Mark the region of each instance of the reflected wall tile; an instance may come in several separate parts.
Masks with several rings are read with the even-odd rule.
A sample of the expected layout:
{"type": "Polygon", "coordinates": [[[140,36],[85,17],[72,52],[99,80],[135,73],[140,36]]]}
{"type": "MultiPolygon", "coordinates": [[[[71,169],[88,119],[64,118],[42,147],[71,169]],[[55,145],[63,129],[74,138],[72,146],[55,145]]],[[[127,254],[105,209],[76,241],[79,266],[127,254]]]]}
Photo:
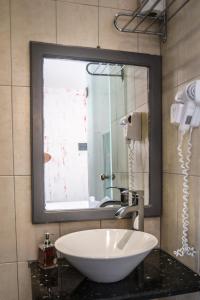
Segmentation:
{"type": "Polygon", "coordinates": [[[144,139],[146,140],[141,142],[137,141],[136,140],[134,147],[135,157],[133,166],[134,172],[149,172],[149,146],[148,139],[144,139]]]}
{"type": "Polygon", "coordinates": [[[116,229],[114,228],[121,229],[132,229],[132,219],[118,219],[120,220],[115,219],[112,219],[108,220],[101,220],[101,228],[112,228],[116,229]]]}
{"type": "Polygon", "coordinates": [[[144,191],[144,204],[147,205],[149,204],[149,173],[138,172],[133,174],[133,185],[135,190],[140,190],[144,191]]]}
{"type": "Polygon", "coordinates": [[[4,264],[0,264],[0,276],[1,280],[0,289],[0,299],[3,300],[19,300],[18,297],[17,275],[17,263],[6,263],[4,264]]]}
{"type": "Polygon", "coordinates": [[[126,172],[122,173],[118,173],[114,174],[116,175],[116,180],[114,184],[115,185],[121,187],[128,187],[128,173],[126,172]]]}
{"type": "Polygon", "coordinates": [[[128,172],[128,149],[124,136],[124,128],[120,125],[119,120],[116,123],[117,141],[116,145],[117,147],[117,160],[118,172],[128,172]]]}
{"type": "Polygon", "coordinates": [[[31,178],[28,176],[15,176],[15,184],[16,214],[17,239],[18,261],[22,262],[25,261],[38,258],[38,245],[43,241],[45,232],[50,232],[48,233],[54,234],[53,239],[55,240],[59,235],[59,224],[53,224],[55,223],[47,224],[32,224],[31,217],[31,178]]]}
{"type": "Polygon", "coordinates": [[[5,86],[0,86],[0,143],[1,147],[0,164],[0,175],[12,175],[13,173],[13,160],[12,139],[12,119],[11,98],[11,87],[5,86]]]}
{"type": "Polygon", "coordinates": [[[158,243],[157,248],[161,247],[160,246],[160,218],[158,217],[156,218],[145,218],[144,221],[144,231],[153,235],[158,239],[158,243]]]}
{"type": "Polygon", "coordinates": [[[88,6],[76,4],[65,2],[57,2],[57,21],[58,39],[58,43],[69,45],[96,47],[98,44],[98,8],[94,6],[88,6]]]}
{"type": "Polygon", "coordinates": [[[0,216],[1,221],[0,232],[0,263],[11,262],[16,261],[16,250],[15,217],[14,194],[14,182],[13,177],[9,176],[10,177],[6,177],[0,176],[0,216]]]}
{"type": "Polygon", "coordinates": [[[30,93],[29,88],[23,87],[13,87],[13,123],[14,145],[14,175],[31,175],[30,158],[30,152],[31,148],[30,141],[30,93]]]}
{"type": "Polygon", "coordinates": [[[114,173],[118,173],[118,169],[117,152],[117,132],[116,121],[114,121],[113,123],[112,121],[111,127],[111,131],[112,147],[112,169],[114,173]]]}
{"type": "Polygon", "coordinates": [[[110,49],[120,50],[127,51],[132,51],[137,52],[137,44],[138,46],[137,38],[137,34],[133,34],[129,33],[125,34],[118,31],[114,28],[113,24],[113,20],[114,16],[118,11],[119,10],[108,8],[100,7],[99,16],[99,40],[100,47],[110,49]]]}
{"type": "Polygon", "coordinates": [[[146,68],[141,67],[136,69],[134,78],[135,82],[135,89],[136,109],[137,109],[141,106],[148,103],[148,88],[149,90],[148,83],[148,69],[146,68]]]}
{"type": "Polygon", "coordinates": [[[112,168],[114,173],[120,173],[124,172],[127,173],[128,171],[128,150],[127,145],[125,141],[123,129],[119,122],[119,120],[112,122],[112,168]]]}
{"type": "Polygon", "coordinates": [[[70,222],[62,223],[60,225],[60,234],[61,236],[69,233],[85,230],[94,229],[99,229],[100,227],[100,221],[78,221],[74,222],[70,222]]]}
{"type": "Polygon", "coordinates": [[[144,173],[142,172],[137,172],[139,173],[134,173],[134,177],[133,179],[134,185],[134,189],[137,190],[144,190],[144,173]]]}
{"type": "Polygon", "coordinates": [[[21,262],[19,263],[18,264],[18,278],[19,296],[19,300],[30,300],[32,299],[32,295],[31,278],[31,273],[27,262],[21,262]]]}
{"type": "Polygon", "coordinates": [[[29,86],[29,43],[31,41],[36,41],[54,43],[56,42],[56,26],[55,5],[55,1],[43,0],[36,0],[32,1],[28,0],[11,0],[11,32],[12,52],[13,84],[21,86],[29,86]]]}
{"type": "MultiPolygon", "coordinates": [[[[116,173],[115,171],[114,176],[115,174],[115,179],[113,181],[113,186],[121,187],[124,188],[128,188],[128,173],[116,173]]],[[[121,199],[120,191],[117,189],[112,189],[112,195],[113,195],[112,199],[120,201],[121,199]]]]}
{"type": "Polygon", "coordinates": [[[149,111],[148,103],[145,104],[136,109],[136,112],[141,112],[142,114],[142,141],[140,142],[136,141],[135,144],[135,155],[136,159],[135,160],[134,171],[137,172],[149,172],[149,125],[149,115],[148,111],[149,111]]]}
{"type": "Polygon", "coordinates": [[[144,179],[144,205],[148,205],[149,203],[149,173],[143,173],[144,179]]]}
{"type": "Polygon", "coordinates": [[[137,67],[133,66],[126,66],[124,69],[124,89],[125,97],[127,104],[127,112],[125,113],[130,113],[134,111],[135,111],[136,107],[136,103],[135,88],[135,79],[134,81],[135,69],[137,67]]]}
{"type": "Polygon", "coordinates": [[[9,85],[11,82],[11,67],[10,46],[10,28],[9,1],[7,0],[1,0],[0,3],[0,8],[1,6],[0,13],[0,42],[1,40],[0,47],[0,67],[1,65],[0,72],[0,85],[9,85]]]}

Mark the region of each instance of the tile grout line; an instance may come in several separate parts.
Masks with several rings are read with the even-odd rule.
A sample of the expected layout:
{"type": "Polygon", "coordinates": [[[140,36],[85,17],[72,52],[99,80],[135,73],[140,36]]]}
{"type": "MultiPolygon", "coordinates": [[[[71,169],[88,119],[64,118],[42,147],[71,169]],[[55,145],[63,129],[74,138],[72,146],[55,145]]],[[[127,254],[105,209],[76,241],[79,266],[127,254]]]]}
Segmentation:
{"type": "Polygon", "coordinates": [[[127,12],[133,12],[133,9],[129,8],[125,8],[127,9],[112,6],[108,6],[102,5],[99,4],[100,2],[100,0],[98,0],[98,3],[97,5],[88,4],[86,3],[76,2],[65,0],[56,0],[54,1],[58,1],[62,3],[69,3],[75,5],[87,6],[92,7],[98,7],[98,6],[106,9],[110,9],[115,10],[127,12]]]}
{"type": "MultiPolygon", "coordinates": [[[[162,174],[165,175],[165,174],[169,175],[173,175],[184,176],[184,174],[175,172],[163,171],[162,170],[162,174]]],[[[200,178],[200,175],[193,174],[189,174],[189,177],[194,177],[197,178],[195,177],[200,178]]]]}
{"type": "Polygon", "coordinates": [[[98,29],[98,43],[97,47],[100,47],[100,10],[99,1],[101,0],[98,0],[98,18],[97,22],[99,23],[97,23],[98,29]]]}
{"type": "Polygon", "coordinates": [[[57,5],[58,1],[56,0],[55,3],[55,23],[56,29],[55,27],[56,31],[56,44],[58,44],[58,6],[57,5]]]}
{"type": "Polygon", "coordinates": [[[17,174],[13,175],[0,175],[0,177],[31,177],[31,174],[27,175],[28,174],[20,175],[17,174]]]}
{"type": "Polygon", "coordinates": [[[11,61],[10,65],[11,73],[11,115],[12,119],[11,123],[12,129],[12,148],[13,154],[12,152],[13,166],[13,194],[14,206],[15,224],[15,238],[16,252],[16,256],[17,280],[17,286],[18,300],[19,300],[20,295],[19,294],[19,277],[18,258],[18,252],[17,233],[17,226],[16,207],[16,197],[15,190],[16,192],[15,183],[15,175],[14,177],[15,172],[15,168],[14,161],[15,163],[14,154],[14,122],[13,103],[13,86],[12,88],[13,80],[13,73],[12,54],[12,15],[11,0],[9,0],[9,5],[10,23],[10,61],[11,61]]]}
{"type": "Polygon", "coordinates": [[[30,86],[20,85],[15,85],[11,83],[12,84],[0,84],[0,87],[11,87],[9,86],[15,87],[19,87],[19,88],[23,87],[26,88],[24,87],[29,88],[30,88],[30,86]]]}

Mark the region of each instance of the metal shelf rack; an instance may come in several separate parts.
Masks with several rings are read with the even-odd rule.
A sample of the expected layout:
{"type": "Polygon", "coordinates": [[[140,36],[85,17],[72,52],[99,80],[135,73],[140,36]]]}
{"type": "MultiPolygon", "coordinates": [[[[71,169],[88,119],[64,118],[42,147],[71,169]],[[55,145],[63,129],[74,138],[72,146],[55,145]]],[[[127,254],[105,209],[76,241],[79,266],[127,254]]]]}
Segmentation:
{"type": "Polygon", "coordinates": [[[114,20],[114,25],[117,30],[121,32],[132,33],[137,33],[153,35],[159,36],[165,42],[167,38],[167,23],[172,20],[175,15],[179,13],[179,11],[191,0],[184,0],[182,4],[175,8],[174,11],[169,14],[169,10],[178,0],[173,0],[165,1],[165,8],[161,11],[155,13],[156,6],[160,4],[164,0],[143,0],[145,1],[140,1],[141,3],[134,12],[120,12],[115,15],[114,20]],[[142,28],[142,26],[145,20],[149,21],[146,27],[142,28]],[[149,4],[151,2],[150,8],[145,11],[145,6],[149,4]],[[152,29],[152,26],[157,24],[156,29],[152,29]],[[137,19],[136,25],[135,23],[132,29],[131,26],[137,19]],[[123,26],[119,24],[123,19],[123,26]],[[127,20],[125,23],[125,18],[127,20]]]}
{"type": "Polygon", "coordinates": [[[124,69],[125,65],[114,64],[108,63],[88,63],[86,66],[86,70],[88,74],[95,76],[106,76],[117,77],[121,77],[122,81],[124,78],[124,69]]]}

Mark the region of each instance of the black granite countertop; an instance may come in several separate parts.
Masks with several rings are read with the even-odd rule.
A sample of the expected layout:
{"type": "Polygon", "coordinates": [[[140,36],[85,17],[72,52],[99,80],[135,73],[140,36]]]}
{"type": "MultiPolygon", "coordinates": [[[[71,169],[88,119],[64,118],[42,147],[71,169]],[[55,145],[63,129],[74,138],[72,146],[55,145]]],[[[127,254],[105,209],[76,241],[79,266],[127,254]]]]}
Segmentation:
{"type": "Polygon", "coordinates": [[[123,280],[115,283],[103,284],[93,282],[83,276],[64,259],[60,259],[58,267],[50,270],[41,270],[37,262],[30,262],[31,273],[32,277],[32,284],[33,300],[41,300],[45,299],[50,300],[114,300],[151,299],[165,297],[174,295],[185,294],[200,291],[200,276],[163,251],[155,248],[144,260],[130,275],[123,280]]]}

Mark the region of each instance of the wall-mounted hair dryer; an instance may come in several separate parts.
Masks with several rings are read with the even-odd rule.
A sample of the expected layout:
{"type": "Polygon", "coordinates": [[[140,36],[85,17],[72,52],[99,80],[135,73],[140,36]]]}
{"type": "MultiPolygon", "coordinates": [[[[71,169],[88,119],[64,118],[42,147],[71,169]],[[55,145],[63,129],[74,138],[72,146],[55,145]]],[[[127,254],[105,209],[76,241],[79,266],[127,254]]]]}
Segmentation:
{"type": "Polygon", "coordinates": [[[141,113],[139,112],[135,112],[127,115],[122,118],[121,117],[120,123],[124,128],[124,135],[127,143],[129,144],[132,141],[130,140],[135,140],[140,141],[142,136],[141,127],[141,113]]]}
{"type": "Polygon", "coordinates": [[[177,93],[175,98],[175,102],[171,107],[171,123],[174,124],[179,125],[179,130],[183,133],[187,132],[191,127],[199,127],[200,125],[200,80],[197,80],[190,83],[181,91],[177,93]]]}
{"type": "Polygon", "coordinates": [[[184,176],[182,178],[182,199],[183,203],[182,210],[182,247],[173,252],[177,256],[185,256],[183,255],[193,256],[196,254],[196,250],[191,246],[189,244],[189,240],[188,235],[190,222],[189,221],[189,206],[190,196],[189,175],[192,152],[192,132],[194,127],[200,127],[200,80],[196,80],[191,82],[181,91],[176,94],[175,99],[175,103],[171,107],[171,123],[180,126],[178,127],[179,135],[178,144],[177,148],[177,152],[179,159],[181,169],[184,176]],[[184,138],[187,138],[187,148],[184,154],[183,149],[183,142],[184,138]]]}

